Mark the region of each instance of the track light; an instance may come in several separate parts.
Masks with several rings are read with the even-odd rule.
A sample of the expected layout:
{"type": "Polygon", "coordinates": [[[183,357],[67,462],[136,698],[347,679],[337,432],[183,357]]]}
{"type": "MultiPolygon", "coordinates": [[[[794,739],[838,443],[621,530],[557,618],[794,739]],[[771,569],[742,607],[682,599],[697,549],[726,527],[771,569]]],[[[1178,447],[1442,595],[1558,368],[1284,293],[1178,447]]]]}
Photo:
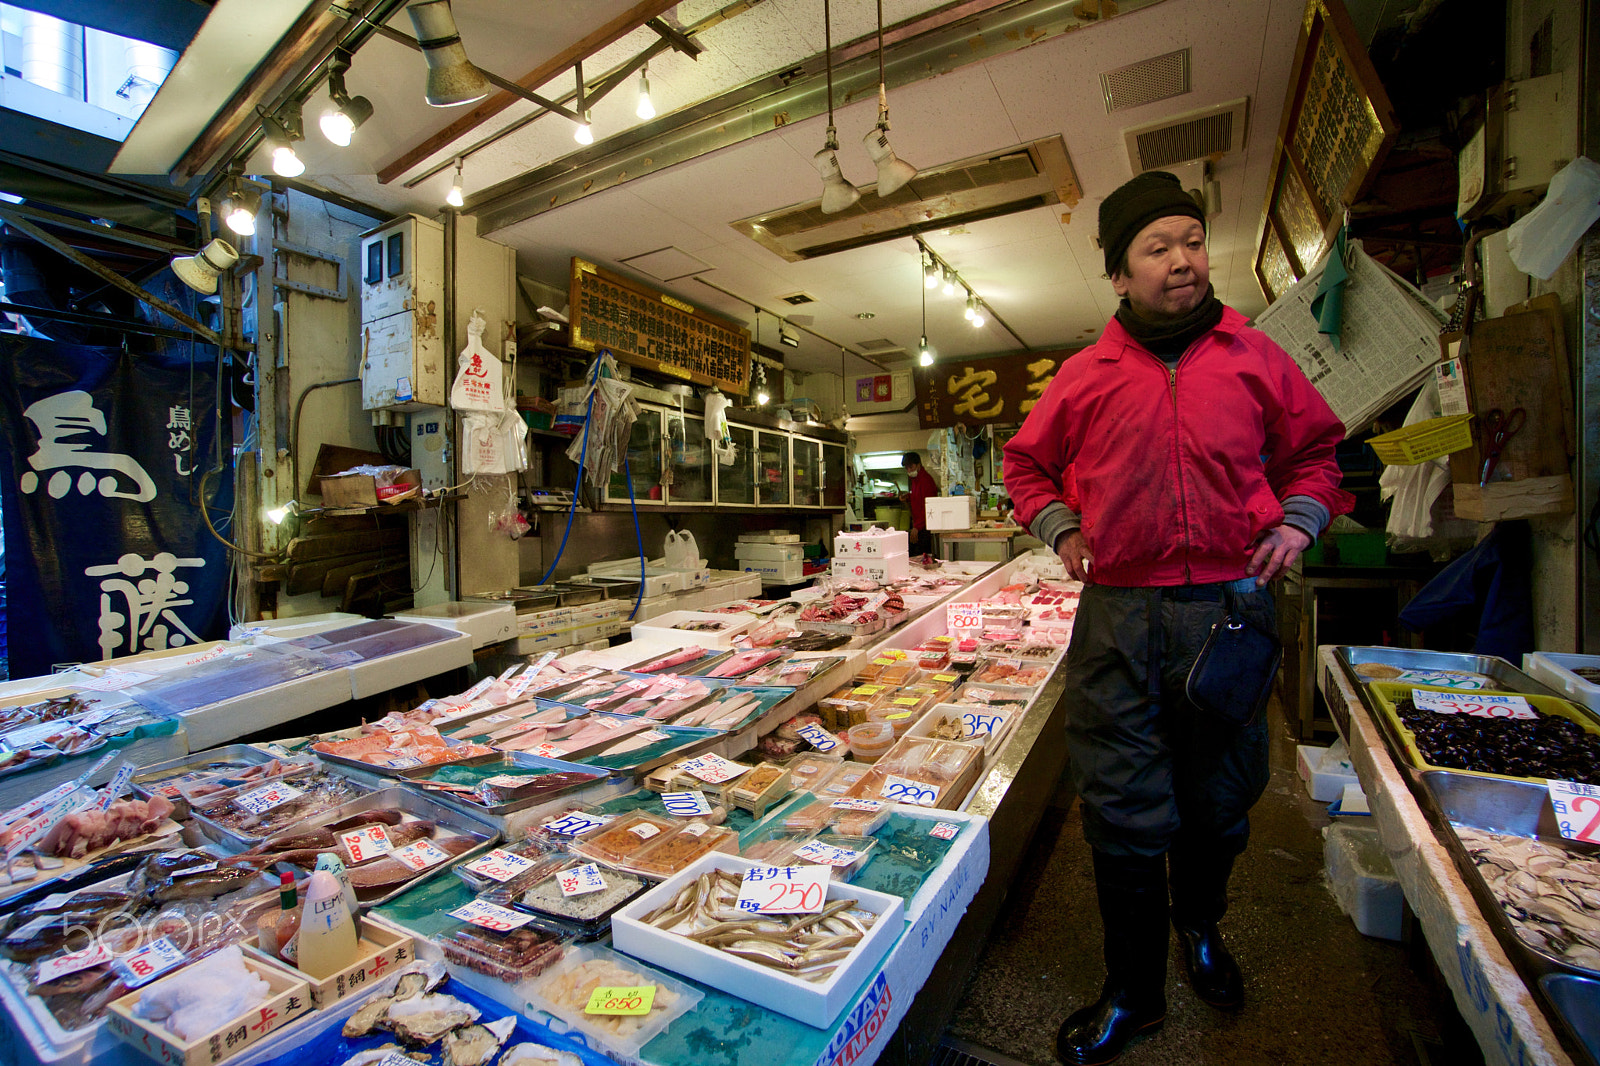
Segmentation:
{"type": "Polygon", "coordinates": [[[639,95],[636,113],[641,120],[648,120],[654,118],[657,112],[651,99],[648,75],[648,68],[646,64],[641,73],[639,88],[639,95]]]}
{"type": "Polygon", "coordinates": [[[590,114],[588,110],[583,110],[581,119],[574,132],[574,140],[581,145],[591,145],[594,140],[590,119],[590,114]]]}
{"type": "Polygon", "coordinates": [[[218,277],[232,268],[238,261],[238,252],[227,242],[220,238],[214,238],[201,251],[191,256],[178,257],[172,260],[171,267],[175,275],[190,288],[204,295],[216,294],[218,287],[218,277]]]}
{"type": "Polygon", "coordinates": [[[925,288],[930,290],[936,288],[940,282],[940,274],[938,265],[930,258],[925,261],[923,269],[924,283],[925,288]]]}
{"type": "Polygon", "coordinates": [[[275,174],[285,177],[296,177],[304,173],[305,167],[293,148],[294,141],[300,139],[297,132],[300,123],[297,116],[281,119],[268,116],[263,119],[263,132],[265,141],[271,150],[272,168],[275,174]]]}
{"type": "Polygon", "coordinates": [[[365,96],[350,97],[346,89],[344,76],[350,65],[350,54],[338,49],[329,64],[328,89],[332,106],[324,111],[318,124],[324,136],[335,145],[343,147],[350,145],[354,133],[373,113],[373,104],[365,96]]]}
{"type": "Polygon", "coordinates": [[[964,313],[964,318],[971,322],[976,311],[976,301],[974,296],[969,292],[967,296],[964,313]]]}
{"type": "Polygon", "coordinates": [[[236,183],[222,201],[221,212],[224,222],[231,231],[242,236],[250,236],[256,232],[256,216],[259,210],[260,198],[257,194],[242,190],[236,183]]]}
{"type": "Polygon", "coordinates": [[[877,123],[865,136],[863,142],[869,156],[877,167],[876,193],[880,197],[892,195],[918,174],[917,168],[897,158],[888,142],[887,135],[890,129],[884,71],[884,57],[882,0],[878,0],[877,9],[879,84],[879,110],[877,123]]]}
{"type": "Polygon", "coordinates": [[[823,213],[830,214],[842,211],[856,203],[860,198],[860,192],[844,177],[836,156],[838,142],[835,128],[829,125],[824,147],[814,155],[814,163],[822,179],[824,188],[820,206],[823,213]]]}
{"type": "Polygon", "coordinates": [[[800,343],[799,331],[784,321],[780,321],[779,336],[780,344],[791,347],[798,347],[800,343]]]}
{"type": "Polygon", "coordinates": [[[408,5],[407,10],[428,66],[425,98],[430,105],[438,107],[455,106],[474,102],[488,95],[490,85],[485,75],[469,61],[457,31],[449,0],[419,0],[408,5]]]}
{"type": "Polygon", "coordinates": [[[953,272],[946,268],[943,274],[943,295],[947,296],[951,296],[955,295],[956,289],[956,280],[953,272]]]}
{"type": "Polygon", "coordinates": [[[464,198],[462,180],[462,169],[464,160],[458,158],[453,183],[445,198],[446,204],[452,207],[459,208],[464,205],[464,198]]]}
{"type": "Polygon", "coordinates": [[[926,335],[921,338],[918,361],[920,366],[926,367],[932,365],[934,361],[934,354],[928,343],[926,335]]]}
{"type": "Polygon", "coordinates": [[[986,319],[982,311],[982,308],[974,296],[969,302],[970,313],[969,318],[971,325],[975,328],[981,328],[985,325],[986,319]]]}

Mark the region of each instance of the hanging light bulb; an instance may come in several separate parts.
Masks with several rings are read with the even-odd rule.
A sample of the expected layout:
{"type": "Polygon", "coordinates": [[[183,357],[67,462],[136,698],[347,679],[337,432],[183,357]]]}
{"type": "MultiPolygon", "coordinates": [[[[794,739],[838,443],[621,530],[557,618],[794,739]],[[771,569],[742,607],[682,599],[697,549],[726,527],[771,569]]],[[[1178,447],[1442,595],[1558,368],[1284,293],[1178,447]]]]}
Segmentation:
{"type": "Polygon", "coordinates": [[[917,168],[897,158],[888,141],[890,126],[884,72],[884,57],[882,0],[877,1],[878,30],[879,110],[877,124],[868,131],[863,140],[864,147],[876,166],[878,175],[875,191],[879,197],[885,197],[899,190],[918,174],[917,168]]]}
{"type": "Polygon", "coordinates": [[[764,364],[757,363],[756,372],[756,382],[757,386],[756,397],[757,406],[763,406],[770,401],[770,396],[766,388],[766,373],[764,364]]]}
{"type": "Polygon", "coordinates": [[[954,296],[957,288],[955,277],[952,271],[945,269],[943,276],[943,295],[948,296],[954,296]]]}
{"type": "Polygon", "coordinates": [[[639,95],[636,113],[641,120],[648,120],[654,118],[657,113],[650,96],[650,89],[648,75],[648,65],[642,69],[639,87],[639,95]]]}
{"type": "Polygon", "coordinates": [[[452,207],[459,208],[464,205],[464,200],[462,176],[463,159],[458,158],[453,183],[445,198],[446,204],[452,207]]]}
{"type": "Polygon", "coordinates": [[[926,335],[921,338],[919,349],[919,365],[924,367],[933,365],[934,360],[934,354],[928,343],[926,335]]]}
{"type": "Polygon", "coordinates": [[[985,317],[982,311],[982,306],[974,297],[969,300],[969,321],[974,328],[979,328],[983,327],[986,321],[985,317]]]}
{"type": "Polygon", "coordinates": [[[591,145],[594,140],[590,119],[590,112],[586,108],[582,113],[581,119],[574,132],[574,140],[581,145],[591,145]]]}
{"type": "Polygon", "coordinates": [[[923,268],[924,284],[925,288],[930,290],[936,288],[940,283],[940,274],[938,266],[930,257],[926,261],[923,268]]]}
{"type": "Polygon", "coordinates": [[[967,296],[964,313],[964,317],[969,321],[973,319],[976,312],[976,300],[974,295],[969,292],[967,296]]]}
{"type": "MultiPolygon", "coordinates": [[[[268,116],[263,119],[263,132],[265,141],[271,149],[272,168],[276,174],[285,177],[297,177],[304,172],[305,166],[294,151],[293,143],[297,138],[290,128],[289,122],[268,116]]],[[[298,120],[294,119],[293,125],[298,126],[298,120]]]]}
{"type": "Polygon", "coordinates": [[[842,211],[856,203],[860,198],[860,192],[843,176],[836,154],[839,146],[833,114],[831,49],[831,17],[829,0],[824,0],[825,30],[825,51],[828,121],[824,147],[814,155],[813,161],[823,182],[823,191],[819,208],[825,215],[842,211]]]}

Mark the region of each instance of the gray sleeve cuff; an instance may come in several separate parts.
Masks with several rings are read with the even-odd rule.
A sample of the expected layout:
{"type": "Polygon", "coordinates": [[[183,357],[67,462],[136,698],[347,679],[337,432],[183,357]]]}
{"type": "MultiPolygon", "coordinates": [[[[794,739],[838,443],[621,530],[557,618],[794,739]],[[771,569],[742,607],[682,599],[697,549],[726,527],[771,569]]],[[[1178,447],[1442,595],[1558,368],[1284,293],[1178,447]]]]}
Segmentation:
{"type": "Polygon", "coordinates": [[[1329,510],[1317,500],[1305,495],[1293,495],[1283,502],[1284,523],[1305,532],[1315,542],[1332,517],[1329,510]]]}
{"type": "Polygon", "coordinates": [[[1030,526],[1030,532],[1053,551],[1058,538],[1063,534],[1078,530],[1081,526],[1081,517],[1060,501],[1052,501],[1034,519],[1030,526]]]}

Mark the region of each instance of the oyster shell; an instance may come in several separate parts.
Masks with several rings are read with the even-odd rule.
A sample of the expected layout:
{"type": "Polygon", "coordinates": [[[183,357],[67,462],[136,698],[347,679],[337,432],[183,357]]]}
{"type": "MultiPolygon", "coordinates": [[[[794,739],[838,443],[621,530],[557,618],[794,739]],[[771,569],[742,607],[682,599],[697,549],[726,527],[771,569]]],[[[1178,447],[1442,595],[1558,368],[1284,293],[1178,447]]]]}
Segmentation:
{"type": "Polygon", "coordinates": [[[415,962],[399,970],[392,979],[395,983],[394,990],[387,996],[375,997],[356,1010],[344,1024],[342,1034],[349,1039],[364,1036],[385,1025],[389,1010],[396,1003],[422,995],[440,986],[448,976],[448,972],[440,962],[415,962]]]}
{"type": "Polygon", "coordinates": [[[368,1066],[380,1062],[392,1053],[398,1053],[414,1059],[420,1063],[428,1062],[428,1056],[424,1053],[414,1053],[408,1052],[398,1044],[390,1043],[359,1052],[345,1061],[341,1066],[368,1066]]]}
{"type": "Polygon", "coordinates": [[[500,1061],[500,1066],[582,1066],[582,1061],[576,1054],[533,1043],[522,1043],[509,1048],[500,1061]]]}
{"type": "Polygon", "coordinates": [[[405,1043],[413,1045],[427,1045],[440,1040],[452,1030],[476,1021],[481,1015],[476,1007],[452,996],[440,994],[425,994],[394,1002],[389,1008],[382,1024],[405,1043]]]}
{"type": "Polygon", "coordinates": [[[491,1060],[515,1029],[516,1021],[515,1017],[506,1017],[487,1024],[474,1024],[459,1028],[445,1035],[443,1042],[445,1066],[482,1066],[491,1060]]]}

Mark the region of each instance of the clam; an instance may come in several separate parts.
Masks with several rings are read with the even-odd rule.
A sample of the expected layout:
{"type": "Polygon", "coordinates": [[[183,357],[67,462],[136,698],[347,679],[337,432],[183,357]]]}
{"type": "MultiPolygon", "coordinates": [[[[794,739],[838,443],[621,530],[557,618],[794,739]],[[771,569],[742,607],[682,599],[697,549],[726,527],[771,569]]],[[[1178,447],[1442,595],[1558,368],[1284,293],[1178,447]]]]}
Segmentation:
{"type": "Polygon", "coordinates": [[[440,994],[426,994],[394,1002],[388,1009],[383,1024],[405,1043],[418,1046],[436,1043],[452,1030],[476,1021],[481,1014],[477,1008],[452,996],[440,994]]]}
{"type": "Polygon", "coordinates": [[[444,1054],[444,1066],[483,1066],[492,1059],[517,1026],[515,1017],[506,1017],[487,1024],[472,1024],[454,1030],[445,1035],[443,1042],[444,1054]]]}

